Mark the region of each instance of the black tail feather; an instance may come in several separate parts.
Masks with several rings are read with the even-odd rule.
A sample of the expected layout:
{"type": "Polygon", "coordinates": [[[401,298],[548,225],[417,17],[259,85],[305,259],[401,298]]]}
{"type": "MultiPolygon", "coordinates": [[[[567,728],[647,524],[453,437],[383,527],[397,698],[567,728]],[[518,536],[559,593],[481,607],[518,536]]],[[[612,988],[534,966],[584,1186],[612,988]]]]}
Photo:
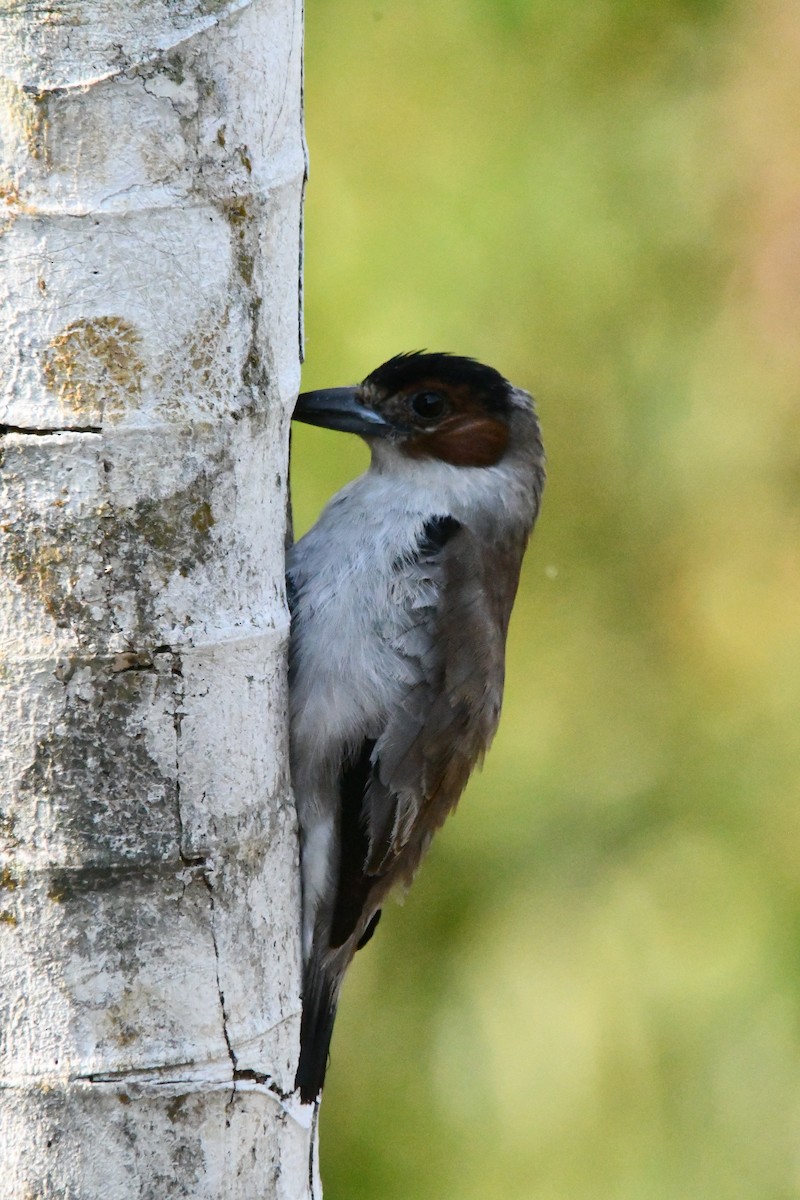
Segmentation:
{"type": "Polygon", "coordinates": [[[331,979],[324,971],[317,969],[312,957],[306,968],[304,983],[300,1039],[300,1055],[295,1081],[295,1090],[299,1090],[302,1104],[313,1103],[321,1092],[327,1068],[329,1050],[336,1013],[339,987],[339,980],[331,979]]]}

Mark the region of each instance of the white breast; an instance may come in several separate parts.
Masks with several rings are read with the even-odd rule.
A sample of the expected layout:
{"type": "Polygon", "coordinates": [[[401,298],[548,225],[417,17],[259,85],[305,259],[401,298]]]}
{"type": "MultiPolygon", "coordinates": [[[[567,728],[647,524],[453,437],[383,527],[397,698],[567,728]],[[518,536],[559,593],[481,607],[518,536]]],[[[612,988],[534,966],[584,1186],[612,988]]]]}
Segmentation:
{"type": "Polygon", "coordinates": [[[408,660],[393,646],[411,607],[434,598],[410,593],[425,586],[416,575],[396,570],[397,562],[414,551],[427,520],[434,516],[450,515],[474,528],[482,525],[490,538],[504,522],[530,524],[530,494],[514,464],[502,463],[492,468],[460,468],[432,460],[411,460],[384,442],[375,446],[373,468],[340,491],[326,507],[315,526],[288,552],[287,569],[298,591],[293,631],[292,741],[294,785],[302,789],[303,780],[315,780],[328,761],[337,770],[343,746],[356,747],[366,737],[376,737],[395,700],[408,687],[408,660]]]}
{"type": "Polygon", "coordinates": [[[398,689],[408,684],[408,664],[391,646],[400,629],[400,619],[407,606],[409,580],[392,568],[394,563],[412,551],[422,531],[426,515],[400,512],[360,479],[338,494],[325,510],[316,525],[289,553],[287,567],[298,590],[293,639],[292,736],[296,784],[317,772],[330,754],[339,766],[343,746],[357,746],[365,737],[376,736],[398,689]]]}

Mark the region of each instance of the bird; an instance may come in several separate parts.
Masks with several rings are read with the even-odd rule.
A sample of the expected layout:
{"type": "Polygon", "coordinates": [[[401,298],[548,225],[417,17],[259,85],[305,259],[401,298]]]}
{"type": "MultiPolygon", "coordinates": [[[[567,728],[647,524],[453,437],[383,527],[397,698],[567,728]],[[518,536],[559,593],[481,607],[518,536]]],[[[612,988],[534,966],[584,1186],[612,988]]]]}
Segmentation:
{"type": "Polygon", "coordinates": [[[288,550],[286,578],[291,624],[289,647],[290,764],[299,824],[302,906],[302,1001],[299,1062],[294,1083],[302,1104],[315,1103],[323,1088],[340,989],[349,963],[373,935],[389,891],[409,886],[434,834],[456,804],[473,769],[482,759],[498,726],[503,688],[506,637],[524,552],[540,507],[545,475],[543,444],[532,398],[492,367],[456,354],[415,351],[399,354],[372,371],[360,385],[300,393],[293,415],[294,420],[362,436],[372,453],[369,469],[333,496],[312,528],[288,550]]]}

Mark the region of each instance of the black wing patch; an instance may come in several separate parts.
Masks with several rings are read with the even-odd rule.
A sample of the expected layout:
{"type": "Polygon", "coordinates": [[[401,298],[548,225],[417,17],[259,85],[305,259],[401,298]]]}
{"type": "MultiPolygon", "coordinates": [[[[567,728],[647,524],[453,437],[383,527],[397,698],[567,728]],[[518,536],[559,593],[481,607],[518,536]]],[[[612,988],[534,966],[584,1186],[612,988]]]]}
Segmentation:
{"type": "Polygon", "coordinates": [[[370,920],[356,947],[357,951],[363,949],[371,939],[376,929],[382,914],[382,909],[377,909],[370,920]]]}
{"type": "Polygon", "coordinates": [[[376,878],[365,873],[369,842],[363,819],[363,803],[372,768],[371,757],[375,744],[374,740],[366,739],[355,757],[343,770],[340,782],[340,857],[337,896],[331,925],[330,944],[333,949],[344,944],[353,933],[360,919],[369,892],[376,878]]]}
{"type": "Polygon", "coordinates": [[[448,515],[430,517],[424,524],[415,545],[396,559],[393,563],[393,571],[397,574],[405,573],[412,567],[433,563],[447,544],[463,526],[456,518],[448,515]]]}
{"type": "Polygon", "coordinates": [[[434,516],[426,521],[417,544],[415,559],[421,561],[435,557],[461,528],[461,523],[451,515],[434,516]]]}

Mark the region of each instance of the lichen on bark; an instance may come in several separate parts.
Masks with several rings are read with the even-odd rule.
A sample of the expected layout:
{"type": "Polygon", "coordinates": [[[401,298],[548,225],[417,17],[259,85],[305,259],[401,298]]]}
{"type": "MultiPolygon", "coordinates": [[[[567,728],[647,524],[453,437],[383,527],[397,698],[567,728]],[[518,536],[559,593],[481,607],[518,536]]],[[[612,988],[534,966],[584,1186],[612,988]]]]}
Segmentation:
{"type": "Polygon", "coordinates": [[[120,316],[95,316],[73,320],[51,338],[43,357],[42,372],[47,386],[57,397],[67,417],[82,419],[88,424],[102,425],[106,421],[117,421],[130,406],[136,404],[141,393],[145,367],[140,352],[141,337],[132,323],[120,316]]]}

